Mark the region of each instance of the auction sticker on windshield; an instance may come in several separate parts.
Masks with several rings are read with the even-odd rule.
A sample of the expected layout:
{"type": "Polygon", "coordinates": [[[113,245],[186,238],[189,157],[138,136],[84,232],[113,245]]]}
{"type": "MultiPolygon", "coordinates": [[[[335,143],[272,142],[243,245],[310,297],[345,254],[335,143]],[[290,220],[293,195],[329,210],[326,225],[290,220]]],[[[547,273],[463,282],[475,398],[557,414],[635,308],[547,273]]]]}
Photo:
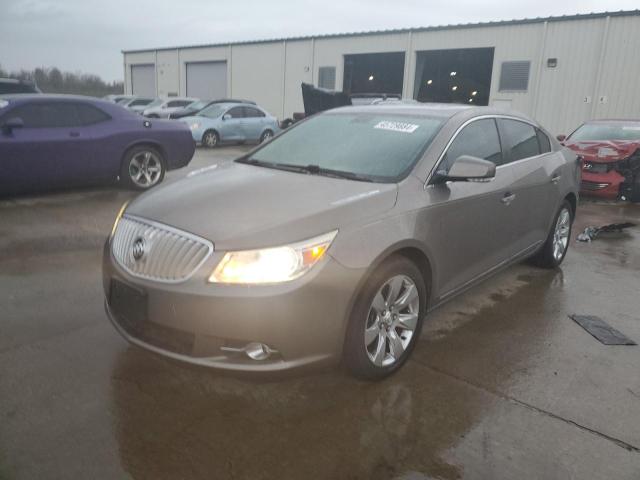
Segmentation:
{"type": "Polygon", "coordinates": [[[380,129],[393,131],[407,133],[412,133],[419,128],[419,125],[415,124],[401,122],[389,121],[381,121],[373,127],[376,129],[380,129]]]}

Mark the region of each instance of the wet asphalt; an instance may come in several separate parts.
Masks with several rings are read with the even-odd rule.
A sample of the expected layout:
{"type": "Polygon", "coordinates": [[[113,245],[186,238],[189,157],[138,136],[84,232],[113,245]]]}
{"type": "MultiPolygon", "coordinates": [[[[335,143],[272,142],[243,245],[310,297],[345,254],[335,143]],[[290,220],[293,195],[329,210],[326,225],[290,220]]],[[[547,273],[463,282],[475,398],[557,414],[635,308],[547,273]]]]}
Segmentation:
{"type": "MultiPolygon", "coordinates": [[[[573,313],[598,315],[640,344],[640,228],[585,244],[574,242],[561,269],[546,272],[524,264],[513,266],[431,314],[412,358],[398,374],[377,384],[354,380],[340,369],[275,379],[242,378],[177,363],[129,346],[114,330],[104,314],[100,264],[101,249],[119,206],[135,194],[108,187],[0,201],[0,480],[9,479],[443,479],[640,479],[640,346],[603,346],[566,316],[573,313]]],[[[581,202],[573,234],[584,227],[622,221],[640,222],[640,206],[581,202]]],[[[188,168],[169,174],[169,181],[197,168],[234,159],[245,147],[226,147],[213,151],[199,150],[188,168]]]]}

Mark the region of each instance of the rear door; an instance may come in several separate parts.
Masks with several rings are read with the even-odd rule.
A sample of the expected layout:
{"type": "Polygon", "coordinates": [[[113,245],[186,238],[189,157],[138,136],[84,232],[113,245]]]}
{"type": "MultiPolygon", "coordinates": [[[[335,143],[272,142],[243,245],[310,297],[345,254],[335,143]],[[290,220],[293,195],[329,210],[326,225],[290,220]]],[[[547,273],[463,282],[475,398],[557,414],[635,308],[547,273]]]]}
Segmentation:
{"type": "Polygon", "coordinates": [[[222,117],[219,128],[220,138],[223,141],[244,141],[245,139],[244,127],[243,123],[245,119],[244,116],[244,107],[238,106],[229,109],[222,117]]]}
{"type": "Polygon", "coordinates": [[[86,168],[91,164],[93,153],[90,134],[80,124],[75,106],[72,102],[60,101],[34,101],[17,107],[3,115],[2,121],[16,117],[23,120],[25,126],[14,130],[9,134],[3,131],[0,143],[0,155],[3,172],[2,192],[12,193],[13,191],[34,190],[45,190],[87,181],[91,179],[91,170],[86,168]]]}
{"type": "Polygon", "coordinates": [[[463,155],[470,155],[494,162],[497,166],[495,179],[479,182],[448,182],[427,186],[428,201],[434,207],[426,209],[424,222],[430,245],[438,259],[438,297],[445,298],[476,278],[489,271],[509,258],[509,254],[513,250],[510,232],[508,206],[504,199],[509,193],[513,179],[509,169],[500,168],[503,158],[495,118],[480,118],[470,122],[457,133],[446,150],[437,170],[448,170],[456,159],[463,155]]]}
{"type": "Polygon", "coordinates": [[[247,107],[244,107],[245,120],[243,126],[245,136],[248,141],[258,141],[261,135],[264,127],[266,116],[262,111],[254,107],[247,107]]]}
{"type": "Polygon", "coordinates": [[[546,238],[551,218],[555,212],[555,204],[558,194],[553,192],[556,185],[552,180],[556,168],[560,169],[562,162],[555,162],[548,137],[532,124],[517,119],[499,118],[498,125],[505,156],[505,168],[510,170],[514,180],[511,192],[514,197],[509,206],[509,220],[514,238],[514,255],[535,247],[546,238]]]}

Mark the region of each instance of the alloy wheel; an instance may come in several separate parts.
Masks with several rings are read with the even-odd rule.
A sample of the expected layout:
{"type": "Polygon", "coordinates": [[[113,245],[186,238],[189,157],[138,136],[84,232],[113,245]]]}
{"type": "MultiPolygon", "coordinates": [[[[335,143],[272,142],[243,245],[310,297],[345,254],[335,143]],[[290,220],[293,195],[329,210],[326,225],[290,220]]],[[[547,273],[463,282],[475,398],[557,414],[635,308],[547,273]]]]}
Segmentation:
{"type": "Polygon", "coordinates": [[[555,226],[553,237],[553,256],[556,261],[560,261],[566,251],[569,239],[571,215],[567,208],[563,208],[560,212],[555,226]]]}
{"type": "Polygon", "coordinates": [[[377,367],[387,367],[397,362],[408,347],[417,328],[420,308],[420,299],[416,285],[412,279],[405,275],[396,275],[385,282],[375,295],[370,307],[364,333],[364,343],[370,361],[377,367]]]}
{"type": "Polygon", "coordinates": [[[206,132],[203,138],[203,143],[208,147],[215,147],[217,144],[217,137],[215,133],[213,132],[206,132]]]}
{"type": "Polygon", "coordinates": [[[133,183],[139,187],[148,188],[156,184],[161,177],[162,169],[162,165],[161,161],[155,152],[149,151],[140,151],[133,156],[129,164],[129,174],[133,183]]]}

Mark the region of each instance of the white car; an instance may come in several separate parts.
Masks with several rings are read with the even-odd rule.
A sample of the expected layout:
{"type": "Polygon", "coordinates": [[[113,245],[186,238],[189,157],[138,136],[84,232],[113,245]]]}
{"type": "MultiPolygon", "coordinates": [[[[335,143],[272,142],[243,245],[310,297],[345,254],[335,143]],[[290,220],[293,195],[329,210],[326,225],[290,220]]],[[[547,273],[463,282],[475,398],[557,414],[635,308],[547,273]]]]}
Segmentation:
{"type": "Polygon", "coordinates": [[[143,116],[151,118],[169,118],[169,114],[186,107],[200,100],[196,98],[180,97],[171,97],[163,100],[162,104],[147,108],[143,112],[143,116]]]}

